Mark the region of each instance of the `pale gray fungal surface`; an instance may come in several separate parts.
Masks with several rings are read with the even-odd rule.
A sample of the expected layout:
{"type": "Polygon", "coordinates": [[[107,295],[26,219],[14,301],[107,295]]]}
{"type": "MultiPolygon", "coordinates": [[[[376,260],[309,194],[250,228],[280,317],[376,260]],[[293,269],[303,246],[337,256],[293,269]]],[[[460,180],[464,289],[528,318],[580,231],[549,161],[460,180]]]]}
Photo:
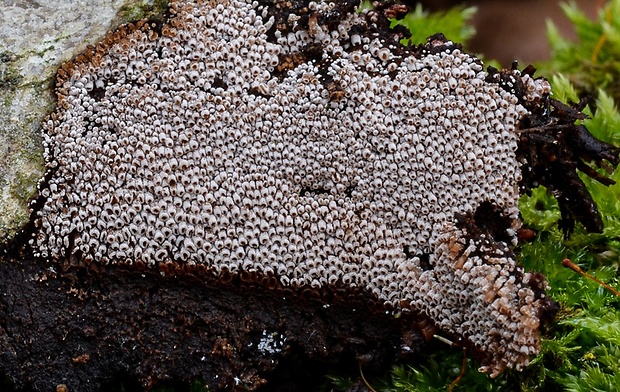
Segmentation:
{"type": "MultiPolygon", "coordinates": [[[[257,2],[228,0],[172,2],[172,20],[158,32],[143,24],[109,35],[102,44],[59,71],[59,107],[43,127],[48,175],[39,190],[46,201],[36,214],[38,232],[32,242],[40,256],[54,260],[72,258],[81,263],[207,266],[215,275],[246,272],[276,277],[281,286],[323,289],[336,285],[363,289],[391,307],[426,314],[443,330],[458,336],[485,355],[482,370],[497,374],[507,367],[522,368],[539,349],[538,314],[542,299],[528,284],[531,276],[518,267],[509,246],[519,226],[517,184],[520,178],[515,129],[527,110],[518,104],[517,97],[486,81],[481,62],[450,42],[435,40],[414,55],[370,33],[367,17],[353,13],[343,16],[334,29],[320,23],[322,16],[335,13],[336,3],[309,3],[308,27],[297,26],[293,32],[279,32],[268,9],[257,2]],[[283,63],[310,46],[316,55],[282,68],[283,63]],[[485,231],[479,215],[501,222],[496,231],[485,231]]],[[[530,88],[525,98],[533,100],[549,93],[548,83],[524,76],[521,81],[530,88]]],[[[289,22],[294,24],[304,16],[290,14],[289,22]]]]}

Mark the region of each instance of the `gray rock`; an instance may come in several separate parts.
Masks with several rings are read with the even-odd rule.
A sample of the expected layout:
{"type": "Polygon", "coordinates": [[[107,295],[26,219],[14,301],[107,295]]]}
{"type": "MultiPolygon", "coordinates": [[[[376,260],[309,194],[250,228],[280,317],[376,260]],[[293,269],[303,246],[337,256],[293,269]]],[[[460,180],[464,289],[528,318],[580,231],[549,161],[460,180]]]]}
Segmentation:
{"type": "Polygon", "coordinates": [[[87,45],[96,43],[106,32],[125,22],[153,16],[165,8],[167,1],[157,0],[102,0],[92,1],[62,0],[0,0],[0,10],[2,17],[0,24],[0,243],[14,236],[28,220],[30,214],[28,205],[35,196],[37,180],[44,174],[43,150],[39,131],[41,122],[53,107],[55,98],[52,89],[54,76],[59,65],[83,51],[87,45]]]}

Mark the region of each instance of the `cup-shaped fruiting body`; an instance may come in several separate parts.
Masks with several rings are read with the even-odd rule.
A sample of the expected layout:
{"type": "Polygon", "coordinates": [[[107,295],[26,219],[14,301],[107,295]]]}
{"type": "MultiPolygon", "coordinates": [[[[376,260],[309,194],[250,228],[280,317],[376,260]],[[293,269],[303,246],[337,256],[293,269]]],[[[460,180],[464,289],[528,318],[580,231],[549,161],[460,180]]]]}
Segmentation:
{"type": "MultiPolygon", "coordinates": [[[[317,288],[339,285],[366,291],[388,306],[427,315],[440,327],[483,354],[484,369],[495,374],[507,367],[522,368],[539,349],[538,313],[543,301],[540,292],[532,289],[509,248],[519,227],[517,186],[520,176],[515,128],[528,111],[518,103],[518,97],[494,83],[486,82],[481,62],[451,42],[435,37],[419,49],[405,49],[386,35],[378,35],[371,19],[329,2],[311,2],[303,15],[291,12],[284,23],[266,4],[240,0],[201,2],[171,0],[171,20],[158,31],[144,23],[120,29],[58,72],[59,105],[43,127],[48,174],[40,189],[45,201],[36,214],[39,229],[32,242],[39,255],[56,261],[71,257],[89,263],[202,266],[218,274],[253,274],[275,276],[280,285],[317,288]]],[[[528,79],[528,95],[533,101],[550,93],[546,81],[528,79]]]]}

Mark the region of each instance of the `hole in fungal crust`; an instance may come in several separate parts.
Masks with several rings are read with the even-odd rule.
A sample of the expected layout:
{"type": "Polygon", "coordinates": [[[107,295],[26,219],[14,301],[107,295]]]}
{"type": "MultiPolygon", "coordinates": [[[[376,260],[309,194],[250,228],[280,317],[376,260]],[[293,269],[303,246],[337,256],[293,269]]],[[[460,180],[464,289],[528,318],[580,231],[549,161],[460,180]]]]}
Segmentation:
{"type": "MultiPolygon", "coordinates": [[[[278,57],[278,64],[272,74],[281,81],[287,76],[289,70],[293,70],[298,66],[302,64],[307,63],[313,60],[317,62],[320,68],[322,66],[322,62],[324,50],[323,45],[316,43],[312,43],[303,46],[300,51],[289,53],[281,53],[278,57]]],[[[324,63],[322,67],[325,67],[324,63]]]]}
{"type": "Polygon", "coordinates": [[[510,243],[512,239],[508,234],[508,230],[511,226],[511,221],[509,217],[502,215],[501,210],[488,201],[484,201],[478,207],[473,214],[471,213],[455,216],[460,227],[466,229],[469,235],[474,238],[483,236],[498,242],[510,243]]]}
{"type": "Polygon", "coordinates": [[[331,192],[330,191],[322,187],[313,188],[307,187],[303,187],[300,191],[299,195],[303,197],[304,196],[309,195],[307,194],[314,195],[328,194],[331,192]]]}
{"type": "Polygon", "coordinates": [[[88,95],[96,101],[100,101],[104,98],[106,90],[105,88],[101,87],[94,87],[92,90],[88,91],[88,95]]]}
{"type": "Polygon", "coordinates": [[[426,253],[423,253],[418,255],[417,256],[419,260],[419,265],[422,270],[427,271],[434,269],[430,262],[430,255],[426,253]]]}
{"type": "Polygon", "coordinates": [[[474,214],[474,219],[479,229],[484,233],[488,234],[497,241],[502,241],[510,244],[511,239],[509,236],[507,230],[511,227],[511,222],[509,218],[501,214],[501,211],[488,201],[485,201],[479,205],[474,214]]]}
{"type": "Polygon", "coordinates": [[[356,186],[354,185],[348,185],[345,190],[345,196],[349,198],[350,198],[353,196],[353,192],[356,190],[356,186]]]}
{"type": "Polygon", "coordinates": [[[333,80],[333,77],[331,75],[327,75],[324,79],[323,85],[327,90],[329,94],[329,97],[331,101],[337,102],[341,100],[345,97],[345,90],[341,84],[339,80],[333,80]]]}
{"type": "Polygon", "coordinates": [[[257,88],[251,88],[249,89],[248,90],[248,94],[250,94],[259,97],[267,98],[267,99],[273,96],[273,95],[263,93],[257,88]]]}
{"type": "Polygon", "coordinates": [[[416,257],[419,261],[419,266],[422,270],[426,271],[434,269],[430,262],[430,255],[427,253],[423,253],[417,254],[412,251],[410,245],[403,245],[403,252],[408,260],[412,260],[416,257]]]}
{"type": "Polygon", "coordinates": [[[409,245],[404,245],[403,248],[403,252],[405,255],[407,259],[413,259],[413,258],[415,255],[415,253],[411,252],[411,247],[410,249],[409,245]]]}
{"type": "Polygon", "coordinates": [[[219,77],[216,76],[213,81],[212,86],[213,89],[218,88],[228,89],[228,85],[227,84],[224,80],[219,77]]]}

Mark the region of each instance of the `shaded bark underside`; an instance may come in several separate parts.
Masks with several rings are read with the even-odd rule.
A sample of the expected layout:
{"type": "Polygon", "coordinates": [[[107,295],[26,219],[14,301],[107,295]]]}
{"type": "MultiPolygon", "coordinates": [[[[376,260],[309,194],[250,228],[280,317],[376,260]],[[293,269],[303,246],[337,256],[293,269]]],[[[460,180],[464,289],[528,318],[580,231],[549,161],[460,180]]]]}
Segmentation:
{"type": "Polygon", "coordinates": [[[30,390],[51,391],[59,384],[66,384],[70,391],[91,391],[121,376],[137,380],[146,388],[166,380],[183,381],[202,379],[211,389],[255,389],[264,384],[272,372],[288,374],[269,383],[271,391],[283,382],[282,390],[313,390],[326,380],[324,374],[344,368],[355,373],[360,360],[368,370],[385,366],[407,353],[412,354],[425,342],[420,331],[434,330],[426,321],[407,314],[397,319],[390,313],[369,307],[369,300],[359,293],[354,297],[336,299],[326,306],[325,299],[303,298],[305,293],[291,295],[260,289],[256,285],[232,281],[224,287],[199,281],[196,277],[165,277],[154,271],[131,271],[115,268],[97,271],[72,268],[59,272],[60,266],[46,265],[29,257],[22,257],[19,261],[9,258],[0,263],[0,360],[3,373],[18,386],[30,390]]]}

